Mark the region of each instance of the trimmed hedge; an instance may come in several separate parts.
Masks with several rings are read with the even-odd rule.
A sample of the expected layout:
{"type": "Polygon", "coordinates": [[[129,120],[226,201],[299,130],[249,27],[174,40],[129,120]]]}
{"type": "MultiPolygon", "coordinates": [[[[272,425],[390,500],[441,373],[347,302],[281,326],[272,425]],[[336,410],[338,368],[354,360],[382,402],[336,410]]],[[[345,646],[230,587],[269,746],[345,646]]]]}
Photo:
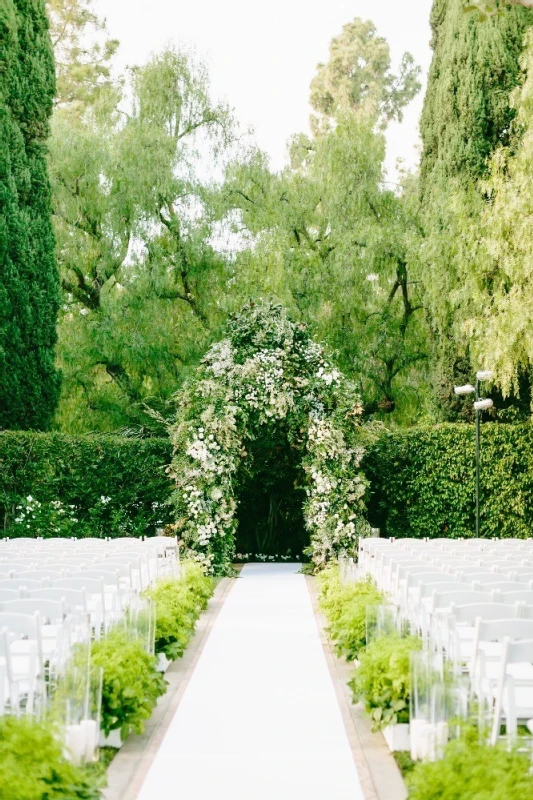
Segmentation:
{"type": "MultiPolygon", "coordinates": [[[[367,450],[362,467],[371,484],[367,505],[369,522],[385,536],[406,537],[467,537],[475,535],[475,430],[473,425],[459,423],[416,428],[401,432],[386,432],[367,450]]],[[[520,425],[483,423],[481,430],[480,535],[486,537],[527,537],[533,535],[533,425],[528,423],[520,425]]]]}
{"type": "Polygon", "coordinates": [[[154,534],[156,526],[172,521],[171,509],[164,506],[173,487],[164,469],[171,459],[171,443],[165,439],[133,439],[112,435],[74,436],[56,433],[10,432],[0,432],[0,519],[5,535],[9,535],[15,516],[15,509],[29,494],[44,505],[58,500],[65,504],[75,506],[75,513],[79,523],[76,527],[76,536],[136,536],[154,534]]]}

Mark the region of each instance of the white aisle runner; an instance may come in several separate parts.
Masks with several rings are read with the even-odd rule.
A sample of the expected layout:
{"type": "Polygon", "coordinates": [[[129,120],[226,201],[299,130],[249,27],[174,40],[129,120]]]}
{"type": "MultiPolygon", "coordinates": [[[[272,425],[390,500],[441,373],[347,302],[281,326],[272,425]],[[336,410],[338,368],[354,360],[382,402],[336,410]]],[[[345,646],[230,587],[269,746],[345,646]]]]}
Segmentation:
{"type": "Polygon", "coordinates": [[[264,565],[246,565],[220,612],[175,715],[150,768],[139,795],[139,800],[164,800],[168,798],[183,798],[189,800],[363,800],[363,795],[338,703],[321,644],[304,576],[298,574],[299,564],[264,565]]]}

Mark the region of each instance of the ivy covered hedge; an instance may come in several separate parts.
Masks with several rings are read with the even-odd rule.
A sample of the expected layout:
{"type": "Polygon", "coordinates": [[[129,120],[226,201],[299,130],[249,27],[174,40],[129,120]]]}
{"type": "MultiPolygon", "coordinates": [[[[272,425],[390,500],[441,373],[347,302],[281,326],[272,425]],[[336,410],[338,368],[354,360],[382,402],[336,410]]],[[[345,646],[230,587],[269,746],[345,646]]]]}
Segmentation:
{"type": "MultiPolygon", "coordinates": [[[[399,432],[385,432],[368,450],[361,466],[371,485],[367,498],[368,518],[372,526],[379,527],[384,536],[449,537],[473,536],[475,529],[475,432],[473,424],[443,424],[437,426],[416,428],[399,432]]],[[[533,535],[533,426],[529,424],[503,424],[483,423],[481,430],[480,536],[525,537],[533,535]]]]}
{"type": "Polygon", "coordinates": [[[56,433],[10,432],[0,432],[0,523],[5,535],[39,535],[116,536],[153,534],[157,526],[172,521],[170,509],[164,505],[172,488],[165,470],[171,459],[171,445],[167,439],[134,439],[109,435],[74,436],[56,433]],[[39,519],[45,530],[39,533],[39,519]],[[57,520],[60,532],[53,529],[57,520]]]}

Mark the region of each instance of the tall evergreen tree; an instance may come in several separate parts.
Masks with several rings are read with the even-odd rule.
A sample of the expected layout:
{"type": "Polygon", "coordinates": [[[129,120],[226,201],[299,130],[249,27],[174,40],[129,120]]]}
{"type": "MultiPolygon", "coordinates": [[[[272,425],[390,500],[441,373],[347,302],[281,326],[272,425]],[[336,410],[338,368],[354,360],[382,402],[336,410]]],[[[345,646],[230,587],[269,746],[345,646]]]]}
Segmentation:
{"type": "Polygon", "coordinates": [[[488,158],[497,146],[508,144],[511,122],[515,113],[509,103],[510,92],[519,84],[521,72],[520,63],[526,29],[533,21],[531,13],[522,8],[512,8],[506,13],[483,22],[474,14],[465,13],[463,0],[434,0],[431,16],[433,58],[429,74],[420,127],[423,146],[421,165],[421,189],[424,194],[429,192],[439,176],[454,177],[469,181],[485,174],[488,168],[488,158]]]}
{"type": "Polygon", "coordinates": [[[46,160],[46,142],[55,89],[54,62],[44,0],[1,0],[0,5],[0,427],[45,429],[49,425],[58,400],[61,379],[54,366],[54,347],[56,340],[56,320],[59,304],[58,276],[54,254],[54,239],[51,215],[51,199],[46,160]]]}
{"type": "Polygon", "coordinates": [[[482,21],[477,13],[465,13],[464,0],[434,0],[431,17],[433,57],[421,121],[423,149],[420,173],[420,191],[426,240],[421,255],[423,267],[424,302],[432,340],[432,384],[435,388],[437,405],[443,418],[454,419],[467,408],[453,396],[453,384],[467,382],[478,365],[472,361],[470,337],[466,322],[481,312],[472,293],[465,293],[464,288],[471,279],[484,280],[477,270],[476,249],[486,197],[481,183],[488,176],[490,157],[499,146],[507,147],[515,141],[512,134],[515,111],[510,102],[510,93],[524,80],[520,64],[527,28],[533,24],[533,14],[524,8],[514,7],[501,14],[482,21]]]}

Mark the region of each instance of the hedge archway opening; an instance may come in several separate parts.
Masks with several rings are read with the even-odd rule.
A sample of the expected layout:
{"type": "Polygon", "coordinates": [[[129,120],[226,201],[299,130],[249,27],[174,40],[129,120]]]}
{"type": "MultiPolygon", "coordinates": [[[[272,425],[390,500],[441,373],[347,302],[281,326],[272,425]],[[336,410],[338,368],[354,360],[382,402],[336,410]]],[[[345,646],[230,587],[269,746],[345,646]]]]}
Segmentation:
{"type": "MultiPolygon", "coordinates": [[[[362,404],[353,384],[334,366],[324,348],[312,339],[306,327],[291,320],[283,307],[266,302],[250,305],[229,320],[227,337],[210,348],[193,377],[176,396],[177,408],[176,419],[170,430],[174,451],[170,472],[176,486],[172,496],[178,533],[187,555],[202,563],[207,571],[219,575],[231,573],[237,545],[261,535],[268,541],[268,531],[254,529],[253,503],[279,503],[276,531],[270,530],[269,547],[279,548],[276,552],[286,553],[283,532],[282,515],[286,516],[285,532],[298,517],[293,504],[300,497],[301,540],[317,568],[338,554],[355,552],[359,537],[370,531],[363,514],[366,482],[359,468],[363,453],[362,404]]],[[[260,521],[264,527],[276,523],[275,507],[260,521]]]]}

